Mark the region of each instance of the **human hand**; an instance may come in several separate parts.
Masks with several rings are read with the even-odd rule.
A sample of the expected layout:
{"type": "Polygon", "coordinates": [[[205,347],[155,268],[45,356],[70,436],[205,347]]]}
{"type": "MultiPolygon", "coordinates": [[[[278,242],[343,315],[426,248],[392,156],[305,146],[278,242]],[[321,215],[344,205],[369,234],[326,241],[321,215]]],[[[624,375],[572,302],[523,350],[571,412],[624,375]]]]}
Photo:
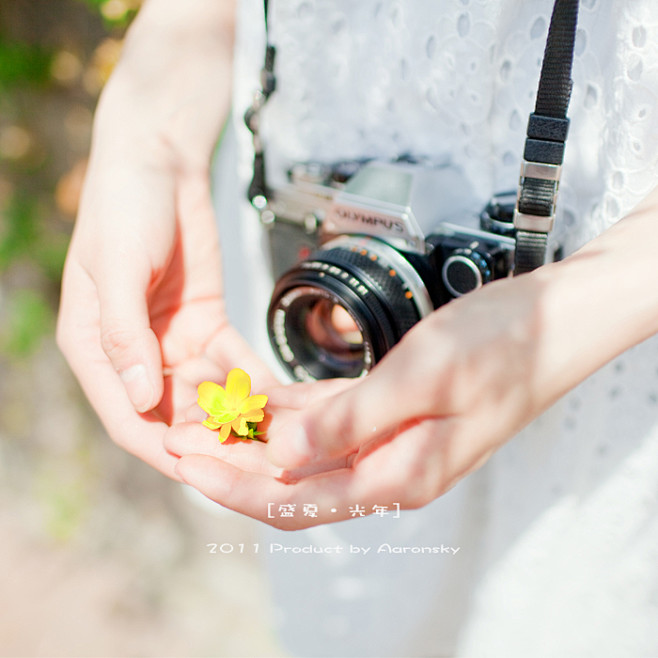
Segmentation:
{"type": "Polygon", "coordinates": [[[209,162],[220,127],[228,114],[230,94],[232,3],[200,0],[188,4],[167,0],[151,0],[145,4],[127,38],[125,52],[102,97],[96,117],[93,147],[78,218],[65,269],[58,332],[59,345],[112,438],[120,445],[173,478],[175,459],[163,449],[162,438],[167,424],[181,419],[189,403],[187,395],[200,378],[223,379],[232,366],[240,364],[266,383],[272,377],[227,322],[222,299],[219,246],[209,191],[209,162]]]}
{"type": "Polygon", "coordinates": [[[548,373],[543,352],[541,277],[528,276],[492,285],[448,305],[414,327],[364,380],[323,382],[321,392],[317,385],[298,385],[295,391],[306,399],[291,397],[270,408],[273,421],[267,432],[268,446],[240,445],[230,454],[207,429],[191,424],[175,426],[167,434],[166,447],[181,458],[176,468],[182,479],[223,505],[284,528],[295,528],[349,518],[355,504],[371,512],[374,506],[413,508],[429,503],[488,458],[490,454],[559,396],[565,383],[552,389],[541,382],[548,373]],[[319,517],[266,518],[267,505],[295,504],[300,511],[304,503],[318,504],[319,517]]]}
{"type": "Polygon", "coordinates": [[[650,283],[655,265],[657,191],[626,218],[567,260],[546,266],[530,274],[494,283],[442,307],[413,328],[365,379],[353,381],[346,390],[336,389],[338,382],[325,382],[322,396],[315,400],[315,389],[298,389],[308,399],[288,402],[286,410],[275,408],[268,443],[245,459],[226,460],[216,451],[201,448],[208,435],[188,424],[171,427],[166,438],[167,449],[181,457],[176,468],[182,479],[219,503],[282,528],[293,529],[350,518],[355,504],[370,513],[375,506],[419,507],[435,499],[484,462],[501,445],[573,387],[617,355],[658,331],[658,292],[650,283]],[[318,505],[318,516],[267,517],[268,505],[318,505]]]}

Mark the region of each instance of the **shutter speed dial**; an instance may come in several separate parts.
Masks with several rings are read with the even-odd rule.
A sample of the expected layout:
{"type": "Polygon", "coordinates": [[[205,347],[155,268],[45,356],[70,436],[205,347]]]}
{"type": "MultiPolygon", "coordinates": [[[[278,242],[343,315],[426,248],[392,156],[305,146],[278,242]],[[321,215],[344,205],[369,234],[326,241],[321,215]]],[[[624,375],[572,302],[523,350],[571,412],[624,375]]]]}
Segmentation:
{"type": "Polygon", "coordinates": [[[455,297],[459,297],[480,287],[492,279],[492,272],[489,264],[482,254],[469,248],[455,250],[445,261],[442,268],[442,276],[444,284],[450,293],[455,297]]]}

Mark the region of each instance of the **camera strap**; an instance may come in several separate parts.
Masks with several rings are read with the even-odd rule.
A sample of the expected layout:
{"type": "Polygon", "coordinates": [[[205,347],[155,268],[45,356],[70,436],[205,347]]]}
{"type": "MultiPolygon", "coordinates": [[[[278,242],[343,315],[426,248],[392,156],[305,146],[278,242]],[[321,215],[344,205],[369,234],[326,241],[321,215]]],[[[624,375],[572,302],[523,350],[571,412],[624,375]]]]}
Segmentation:
{"type": "MultiPolygon", "coordinates": [[[[572,84],[571,76],[578,14],[578,0],[555,0],[539,81],[535,109],[529,119],[514,216],[516,240],[514,275],[530,272],[545,263],[548,235],[554,224],[556,201],[570,119],[566,116],[571,94],[572,84]]],[[[264,10],[266,45],[264,62],[260,77],[260,89],[256,91],[252,104],[243,117],[253,136],[254,156],[253,177],[248,190],[248,198],[257,209],[262,210],[267,205],[268,191],[266,181],[264,151],[259,129],[260,112],[276,87],[274,68],[276,51],[271,42],[268,12],[269,0],[264,0],[264,10]]]]}
{"type": "Polygon", "coordinates": [[[244,116],[244,120],[253,137],[254,156],[253,177],[248,189],[248,198],[257,209],[261,210],[267,205],[268,191],[266,182],[264,149],[260,134],[260,114],[263,107],[276,87],[276,80],[274,72],[274,65],[276,53],[276,48],[271,44],[268,12],[269,4],[268,0],[264,0],[264,12],[266,44],[264,62],[260,75],[260,88],[256,91],[251,105],[247,110],[244,116]]]}
{"type": "Polygon", "coordinates": [[[535,110],[529,117],[514,218],[516,241],[514,275],[530,272],[545,263],[548,235],[554,224],[556,201],[570,119],[566,116],[571,94],[572,84],[571,76],[578,12],[578,0],[556,0],[553,10],[538,87],[535,110]]]}

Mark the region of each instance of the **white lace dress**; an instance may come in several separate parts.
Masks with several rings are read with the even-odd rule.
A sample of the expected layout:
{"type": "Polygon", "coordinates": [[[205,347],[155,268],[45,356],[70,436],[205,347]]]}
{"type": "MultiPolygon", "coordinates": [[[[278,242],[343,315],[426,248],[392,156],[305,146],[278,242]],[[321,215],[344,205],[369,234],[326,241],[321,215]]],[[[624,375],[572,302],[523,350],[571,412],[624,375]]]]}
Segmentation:
{"type": "MultiPolygon", "coordinates": [[[[658,656],[658,338],[654,338],[630,351],[594,375],[506,445],[484,467],[430,506],[395,518],[368,518],[291,534],[269,531],[266,540],[292,546],[372,546],[370,554],[287,555],[271,560],[272,585],[282,640],[292,653],[305,656],[487,656],[658,656]],[[374,554],[384,544],[409,547],[442,546],[460,549],[456,554],[374,554]]],[[[269,103],[264,122],[272,175],[280,177],[290,163],[309,159],[336,160],[364,156],[393,157],[403,153],[449,157],[467,174],[474,192],[464,200],[465,209],[478,209],[492,193],[516,187],[527,118],[532,109],[552,4],[550,0],[284,0],[273,4],[272,35],[277,47],[278,90],[269,103]]],[[[582,0],[575,56],[571,122],[554,237],[569,253],[623,216],[658,183],[658,3],[654,0],[582,0]]],[[[264,345],[263,322],[269,291],[256,218],[242,202],[241,221],[224,226],[224,240],[241,239],[244,249],[239,258],[231,248],[231,272],[246,262],[243,275],[229,277],[229,310],[252,341],[264,345]]],[[[250,177],[250,141],[240,119],[256,87],[264,42],[261,0],[242,0],[236,87],[236,119],[242,184],[250,177]]]]}

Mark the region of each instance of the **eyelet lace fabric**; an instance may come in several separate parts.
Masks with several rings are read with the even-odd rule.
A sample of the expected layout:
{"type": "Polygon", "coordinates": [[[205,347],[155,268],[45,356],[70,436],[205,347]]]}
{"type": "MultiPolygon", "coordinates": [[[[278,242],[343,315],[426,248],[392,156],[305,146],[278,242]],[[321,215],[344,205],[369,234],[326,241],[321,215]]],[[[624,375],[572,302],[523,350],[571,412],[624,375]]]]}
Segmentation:
{"type": "MultiPolygon", "coordinates": [[[[282,636],[291,650],[302,655],[634,656],[658,654],[658,422],[658,338],[641,344],[595,374],[505,446],[484,467],[432,505],[394,520],[371,519],[289,535],[270,531],[269,539],[289,545],[372,546],[371,555],[284,556],[272,561],[273,588],[282,636]],[[374,552],[380,545],[461,547],[455,555],[394,555],[374,552]]],[[[271,177],[279,181],[291,163],[309,160],[333,161],[364,157],[429,156],[452,163],[465,174],[464,211],[479,210],[492,193],[516,188],[528,114],[532,109],[553,2],[546,0],[413,0],[287,0],[273,4],[272,27],[278,84],[262,120],[271,177]]],[[[653,0],[582,0],[573,71],[574,85],[569,115],[571,122],[552,241],[570,253],[628,213],[658,182],[658,4],[653,0]]],[[[236,82],[236,118],[249,106],[262,62],[263,28],[261,1],[242,0],[236,82]]],[[[248,181],[251,154],[249,133],[238,125],[242,179],[248,181]]],[[[256,236],[255,218],[245,207],[245,231],[256,236]]]]}

